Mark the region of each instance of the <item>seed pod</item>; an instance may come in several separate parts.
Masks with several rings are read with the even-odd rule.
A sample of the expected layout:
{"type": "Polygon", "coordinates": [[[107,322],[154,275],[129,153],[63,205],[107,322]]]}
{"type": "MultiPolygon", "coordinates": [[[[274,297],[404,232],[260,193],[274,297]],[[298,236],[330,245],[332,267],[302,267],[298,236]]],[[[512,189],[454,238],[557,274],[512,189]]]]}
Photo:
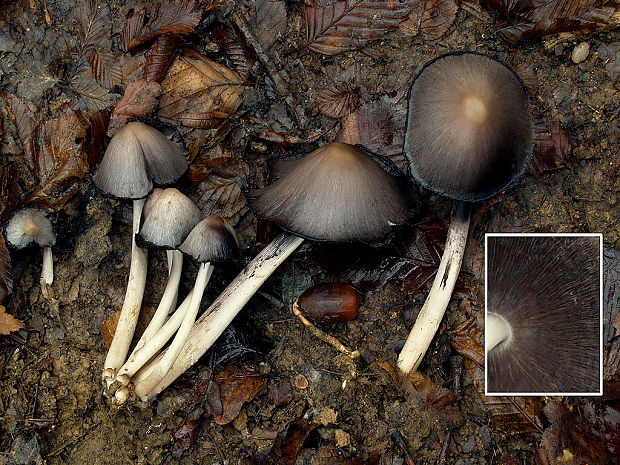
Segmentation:
{"type": "Polygon", "coordinates": [[[358,299],[356,291],[350,286],[343,284],[326,283],[315,286],[306,290],[299,298],[297,303],[303,314],[314,321],[331,323],[344,322],[354,319],[358,314],[358,299]]]}

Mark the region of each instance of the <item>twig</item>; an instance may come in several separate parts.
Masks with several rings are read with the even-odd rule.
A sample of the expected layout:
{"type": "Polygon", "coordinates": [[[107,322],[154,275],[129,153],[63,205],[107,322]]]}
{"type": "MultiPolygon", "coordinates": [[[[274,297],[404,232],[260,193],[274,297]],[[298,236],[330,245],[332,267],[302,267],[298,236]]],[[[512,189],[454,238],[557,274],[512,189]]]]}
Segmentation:
{"type": "Polygon", "coordinates": [[[403,457],[402,457],[407,465],[416,465],[406,443],[403,436],[399,431],[395,431],[391,436],[392,440],[399,449],[403,457]]]}
{"type": "Polygon", "coordinates": [[[218,460],[220,464],[221,465],[225,465],[226,461],[226,460],[222,452],[217,443],[211,434],[205,432],[204,437],[209,439],[212,443],[218,456],[218,460]]]}
{"type": "Polygon", "coordinates": [[[448,450],[452,434],[452,429],[448,429],[446,432],[443,443],[440,455],[438,460],[437,465],[444,465],[446,461],[447,455],[448,450]]]}
{"type": "Polygon", "coordinates": [[[309,330],[314,335],[321,340],[331,345],[339,351],[347,355],[354,360],[360,357],[360,353],[357,349],[353,351],[345,346],[336,338],[323,332],[309,321],[301,312],[298,305],[298,301],[295,301],[293,305],[292,311],[309,330]]]}

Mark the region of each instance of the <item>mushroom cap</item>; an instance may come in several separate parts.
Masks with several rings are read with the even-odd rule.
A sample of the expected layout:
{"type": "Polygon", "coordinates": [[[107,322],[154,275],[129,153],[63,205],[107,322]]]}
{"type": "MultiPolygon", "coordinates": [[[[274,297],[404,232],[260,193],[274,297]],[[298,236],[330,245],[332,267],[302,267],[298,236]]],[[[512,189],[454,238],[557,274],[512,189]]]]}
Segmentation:
{"type": "Polygon", "coordinates": [[[527,90],[516,73],[500,61],[488,56],[470,52],[461,52],[443,55],[426,64],[414,80],[409,93],[409,103],[404,146],[404,153],[409,162],[411,175],[424,187],[454,199],[470,201],[483,200],[510,186],[527,168],[534,146],[534,137],[527,90]]]}
{"type": "Polygon", "coordinates": [[[409,204],[399,179],[391,175],[372,157],[359,147],[342,143],[331,143],[316,150],[290,164],[286,173],[279,179],[267,187],[249,193],[250,205],[258,217],[278,223],[283,229],[312,240],[336,242],[360,241],[370,243],[381,242],[389,235],[393,226],[404,223],[408,217],[409,204]]]}
{"type": "Polygon", "coordinates": [[[202,216],[201,212],[189,198],[175,188],[168,188],[156,193],[154,198],[136,239],[142,245],[172,249],[177,248],[185,239],[194,226],[201,220],[202,216]]]}
{"type": "Polygon", "coordinates": [[[40,208],[34,207],[27,207],[15,212],[8,221],[5,227],[5,237],[8,243],[17,249],[21,249],[33,242],[42,247],[54,246],[56,242],[56,236],[53,229],[53,224],[50,217],[45,211],[40,208]]]}
{"type": "Polygon", "coordinates": [[[224,262],[229,261],[238,256],[239,250],[239,243],[235,232],[231,225],[224,219],[217,215],[210,215],[197,224],[188,235],[184,242],[178,249],[191,256],[196,260],[200,262],[224,262]]]}
{"type": "Polygon", "coordinates": [[[600,386],[600,251],[599,236],[488,236],[487,241],[487,311],[503,318],[511,328],[511,337],[488,352],[488,393],[598,393],[600,386]]]}
{"type": "Polygon", "coordinates": [[[179,179],[187,169],[188,163],[178,147],[159,131],[141,122],[131,122],[122,127],[109,143],[104,156],[93,179],[97,187],[106,194],[123,199],[138,199],[146,197],[153,188],[153,183],[164,185],[169,184],[179,179]]]}

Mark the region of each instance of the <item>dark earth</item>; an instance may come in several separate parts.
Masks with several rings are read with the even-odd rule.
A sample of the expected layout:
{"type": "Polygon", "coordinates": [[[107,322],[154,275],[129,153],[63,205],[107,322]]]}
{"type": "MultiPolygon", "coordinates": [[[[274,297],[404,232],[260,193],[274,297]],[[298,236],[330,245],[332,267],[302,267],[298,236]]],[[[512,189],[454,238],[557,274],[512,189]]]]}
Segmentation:
{"type": "MultiPolygon", "coordinates": [[[[54,251],[55,281],[47,290],[40,289],[40,250],[11,251],[13,288],[3,305],[24,327],[0,338],[0,464],[343,464],[620,464],[620,343],[611,321],[620,308],[620,160],[618,143],[620,112],[620,38],[617,2],[563,2],[576,8],[612,10],[586,31],[569,20],[546,32],[543,26],[513,42],[523,18],[513,4],[506,20],[499,2],[411,2],[408,27],[387,27],[373,40],[323,46],[305,37],[306,9],[328,7],[331,1],[225,3],[204,11],[189,29],[163,31],[181,34],[167,48],[172,64],[168,74],[151,79],[163,85],[158,105],[113,113],[107,136],[108,117],[129,84],[146,74],[145,54],[161,31],[157,31],[128,53],[120,33],[137,9],[133,1],[89,2],[90,11],[65,0],[0,2],[1,151],[3,220],[22,204],[40,205],[54,211],[58,239],[54,251]],[[363,246],[305,245],[286,262],[251,300],[212,352],[150,404],[133,401],[118,409],[103,395],[100,378],[106,351],[100,328],[122,306],[130,258],[131,203],[105,199],[89,180],[115,128],[128,118],[151,122],[185,147],[192,166],[180,185],[206,214],[219,213],[233,224],[241,239],[242,257],[236,264],[217,268],[201,304],[204,309],[277,230],[255,219],[247,207],[242,187],[269,183],[268,158],[306,152],[335,139],[366,145],[405,168],[401,152],[406,90],[422,65],[445,51],[473,50],[494,55],[517,69],[530,90],[538,140],[533,166],[515,188],[475,206],[464,264],[448,312],[416,378],[403,381],[392,367],[424,300],[445,238],[450,201],[421,191],[419,213],[411,226],[399,229],[392,244],[376,251],[363,246]],[[484,234],[488,232],[602,232],[604,245],[604,395],[600,397],[485,398],[480,358],[484,305],[484,234]],[[356,362],[317,339],[291,313],[291,302],[313,284],[338,281],[354,285],[360,296],[359,316],[350,322],[319,326],[362,354],[356,362]],[[89,128],[70,136],[69,148],[82,160],[80,170],[57,161],[63,157],[49,132],[37,137],[35,163],[28,162],[24,115],[15,109],[30,105],[31,118],[42,123],[75,116],[89,128]],[[181,58],[196,53],[227,68],[231,96],[195,98],[213,77],[169,79],[181,58]],[[93,74],[93,50],[113,56],[93,74]],[[583,61],[573,49],[585,41],[590,49],[583,61]],[[183,81],[196,90],[175,98],[183,81]],[[91,20],[93,34],[84,35],[84,15],[91,20]],[[110,71],[121,59],[128,63],[118,74],[110,71]],[[427,15],[418,30],[419,8],[427,15]],[[237,48],[227,46],[223,37],[231,37],[237,48]],[[43,153],[56,161],[46,166],[43,153]],[[391,437],[400,431],[402,443],[391,437]]],[[[167,276],[164,252],[151,252],[144,308],[156,306],[167,276]]],[[[198,266],[192,263],[183,270],[182,295],[190,290],[198,266]]]]}

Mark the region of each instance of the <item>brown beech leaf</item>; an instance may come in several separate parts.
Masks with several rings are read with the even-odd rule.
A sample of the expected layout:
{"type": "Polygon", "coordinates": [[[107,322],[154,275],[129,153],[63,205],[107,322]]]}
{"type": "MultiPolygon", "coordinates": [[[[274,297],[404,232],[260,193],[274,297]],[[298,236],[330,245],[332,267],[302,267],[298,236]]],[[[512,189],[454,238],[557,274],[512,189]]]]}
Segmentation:
{"type": "Polygon", "coordinates": [[[442,255],[446,232],[446,223],[436,217],[430,216],[425,218],[413,228],[409,230],[407,236],[398,238],[388,248],[382,249],[381,253],[374,254],[367,256],[361,265],[348,266],[340,275],[343,281],[356,285],[380,288],[387,283],[396,281],[402,283],[403,291],[407,294],[413,294],[419,292],[430,285],[438,267],[442,255]]]}
{"type": "Polygon", "coordinates": [[[458,3],[454,0],[421,0],[413,9],[408,18],[398,27],[402,32],[407,35],[415,36],[421,33],[426,40],[435,40],[443,37],[454,22],[458,8],[458,3]]]}
{"type": "Polygon", "coordinates": [[[110,89],[104,87],[96,81],[91,69],[87,69],[80,73],[74,76],[69,83],[69,87],[73,93],[78,97],[74,99],[74,108],[81,110],[90,110],[92,109],[101,110],[112,108],[119,96],[117,93],[111,93],[110,89]]]}
{"type": "Polygon", "coordinates": [[[73,14],[77,21],[77,26],[79,37],[80,36],[77,53],[77,61],[80,62],[82,56],[87,56],[92,49],[97,48],[100,50],[109,50],[111,47],[111,28],[110,11],[107,2],[96,0],[88,0],[79,4],[74,11],[73,14]]]}
{"type": "Polygon", "coordinates": [[[408,166],[402,153],[407,107],[407,92],[402,92],[397,94],[384,95],[375,100],[361,104],[355,111],[344,117],[341,121],[341,127],[336,137],[336,141],[363,145],[374,152],[390,158],[403,173],[408,173],[408,166]]]}
{"type": "Polygon", "coordinates": [[[564,166],[565,160],[570,156],[571,150],[571,143],[568,131],[563,128],[557,120],[550,120],[546,117],[543,117],[535,107],[533,109],[534,132],[536,137],[536,144],[530,168],[533,174],[539,178],[548,173],[564,166]]]}
{"type": "Polygon", "coordinates": [[[270,450],[261,465],[294,465],[298,454],[307,438],[310,434],[318,425],[317,423],[312,423],[304,419],[299,419],[288,424],[285,430],[279,433],[272,445],[270,450]]]}
{"type": "Polygon", "coordinates": [[[235,224],[241,214],[245,213],[247,206],[247,202],[241,188],[246,184],[246,178],[249,174],[249,167],[242,159],[230,157],[220,157],[198,164],[193,164],[190,168],[190,180],[197,184],[191,197],[200,210],[205,214],[217,214],[235,224]]]}
{"type": "Polygon", "coordinates": [[[476,363],[469,359],[465,359],[464,364],[485,407],[489,414],[491,422],[501,433],[507,436],[520,436],[532,440],[534,436],[543,432],[542,415],[543,404],[539,397],[485,396],[485,381],[484,370],[476,363]]]}
{"type": "Polygon", "coordinates": [[[0,234],[0,304],[3,303],[7,296],[11,293],[13,285],[12,270],[10,255],[5,242],[4,236],[0,234]]]}
{"type": "Polygon", "coordinates": [[[558,399],[551,399],[544,408],[544,414],[552,424],[546,428],[536,454],[539,464],[544,465],[586,464],[611,465],[618,462],[612,460],[600,430],[599,419],[592,403],[583,405],[568,405],[558,399]]]}
{"type": "MultiPolygon", "coordinates": [[[[141,309],[135,331],[132,340],[131,346],[133,347],[138,341],[146,329],[156,310],[156,307],[144,306],[141,309]]],[[[102,339],[108,348],[109,348],[115,333],[120,315],[120,309],[102,322],[100,329],[102,339]]]]}
{"type": "Polygon", "coordinates": [[[604,248],[603,261],[603,288],[604,316],[605,320],[610,321],[615,329],[615,335],[605,326],[606,337],[604,337],[604,343],[607,343],[611,338],[620,336],[620,253],[614,249],[610,248],[604,248]]]}
{"type": "Polygon", "coordinates": [[[394,29],[409,16],[412,8],[417,4],[419,0],[405,0],[397,2],[390,0],[337,0],[331,4],[320,6],[305,6],[305,17],[306,41],[311,50],[327,55],[334,55],[362,47],[368,43],[381,37],[386,33],[394,29]]]}
{"type": "Polygon", "coordinates": [[[141,118],[153,112],[157,107],[158,99],[161,95],[162,89],[161,85],[154,81],[149,82],[144,79],[140,79],[129,84],[126,89],[123,97],[118,103],[112,113],[110,120],[108,131],[108,136],[112,137],[127,121],[130,118],[141,118]]]}
{"type": "Polygon", "coordinates": [[[77,191],[77,182],[85,177],[88,172],[87,154],[85,147],[85,139],[87,134],[88,122],[80,117],[72,110],[68,110],[60,116],[49,120],[42,123],[38,131],[38,149],[35,168],[35,174],[39,182],[39,187],[25,199],[25,203],[42,206],[53,211],[59,210],[77,191]]]}
{"type": "Polygon", "coordinates": [[[197,429],[199,425],[198,419],[184,418],[177,427],[174,433],[174,437],[175,441],[171,453],[172,456],[177,459],[181,458],[184,453],[194,444],[196,436],[197,429]]]}
{"type": "Polygon", "coordinates": [[[450,334],[450,345],[460,354],[476,363],[479,367],[483,368],[485,359],[484,349],[482,345],[483,337],[483,329],[477,327],[476,318],[470,318],[452,327],[450,334]]]}
{"type": "Polygon", "coordinates": [[[509,5],[503,5],[496,0],[488,2],[484,0],[483,1],[504,14],[508,12],[510,18],[508,26],[500,29],[498,33],[505,39],[511,42],[534,37],[565,32],[570,32],[606,26],[610,24],[617,9],[617,3],[613,0],[533,0],[523,3],[506,0],[509,5]],[[513,3],[520,6],[512,6],[513,3]]]}
{"type": "Polygon", "coordinates": [[[106,89],[111,89],[116,86],[123,87],[128,81],[132,81],[136,79],[135,75],[141,68],[144,60],[140,57],[135,57],[125,54],[120,54],[98,50],[99,49],[92,49],[88,57],[91,67],[91,71],[97,83],[106,89]]]}
{"type": "Polygon", "coordinates": [[[0,335],[7,335],[24,327],[24,324],[19,320],[13,316],[7,313],[4,306],[0,305],[0,335]]]}
{"type": "Polygon", "coordinates": [[[21,188],[18,182],[19,176],[18,169],[11,165],[0,167],[0,224],[4,224],[18,205],[21,193],[21,188]]]}
{"type": "Polygon", "coordinates": [[[244,403],[251,401],[262,388],[264,384],[264,378],[253,370],[242,364],[236,363],[228,366],[223,370],[215,375],[213,379],[215,383],[219,386],[219,401],[221,404],[221,412],[215,412],[215,420],[217,424],[222,425],[230,423],[239,413],[244,403]]]}
{"type": "Polygon", "coordinates": [[[87,140],[88,146],[88,164],[90,168],[96,166],[99,162],[103,154],[102,149],[103,144],[110,118],[110,112],[106,110],[94,110],[78,113],[81,118],[84,118],[88,121],[89,125],[87,140]]]}
{"type": "Polygon", "coordinates": [[[250,70],[250,60],[244,48],[234,34],[224,29],[217,29],[210,31],[209,36],[210,39],[217,43],[224,55],[234,67],[236,72],[238,73],[243,80],[247,80],[250,70]]]}
{"type": "Polygon", "coordinates": [[[121,41],[120,46],[123,51],[127,51],[162,34],[169,33],[184,35],[192,32],[199,23],[204,13],[210,9],[224,3],[208,0],[174,0],[163,2],[149,2],[138,7],[127,20],[121,35],[121,41]]]}
{"type": "Polygon", "coordinates": [[[142,77],[148,81],[155,81],[161,83],[175,57],[175,55],[183,40],[180,35],[171,33],[166,33],[157,38],[147,53],[145,63],[143,68],[142,77]]]}
{"type": "Polygon", "coordinates": [[[254,37],[262,50],[268,53],[273,57],[275,54],[278,38],[285,34],[287,26],[287,21],[285,0],[256,0],[255,1],[245,2],[239,11],[239,15],[251,31],[254,37]]]}
{"type": "Polygon", "coordinates": [[[9,115],[15,125],[17,130],[17,134],[23,148],[25,157],[25,161],[29,169],[33,171],[35,167],[36,147],[35,134],[38,124],[36,117],[36,110],[31,103],[12,94],[6,93],[2,93],[7,105],[9,115]]]}
{"type": "Polygon", "coordinates": [[[355,87],[348,83],[339,83],[334,86],[324,89],[318,93],[315,100],[320,112],[327,116],[334,118],[340,118],[353,112],[358,107],[360,98],[359,95],[359,87],[355,87]]]}

